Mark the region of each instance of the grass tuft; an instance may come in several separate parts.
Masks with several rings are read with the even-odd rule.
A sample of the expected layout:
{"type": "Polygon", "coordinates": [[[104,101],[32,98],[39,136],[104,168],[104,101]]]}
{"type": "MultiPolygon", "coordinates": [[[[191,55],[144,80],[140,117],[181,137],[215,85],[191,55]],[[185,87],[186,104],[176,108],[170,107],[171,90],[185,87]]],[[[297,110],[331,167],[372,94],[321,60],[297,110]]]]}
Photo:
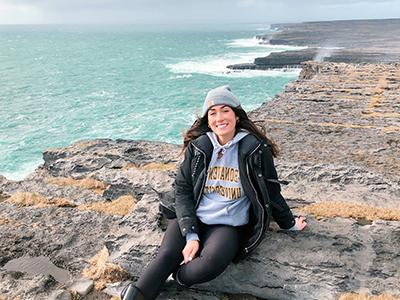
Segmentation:
{"type": "Polygon", "coordinates": [[[89,260],[90,265],[82,271],[84,276],[95,281],[95,289],[98,290],[105,288],[106,284],[109,283],[119,282],[125,280],[129,278],[129,273],[119,266],[111,263],[107,262],[109,255],[108,251],[105,246],[101,251],[97,253],[94,257],[89,260]]]}
{"type": "Polygon", "coordinates": [[[112,215],[126,216],[132,211],[136,204],[136,200],[133,196],[129,195],[123,195],[116,199],[116,200],[104,202],[99,202],[80,205],[77,208],[80,210],[86,210],[95,211],[101,213],[112,215]]]}
{"type": "Polygon", "coordinates": [[[177,164],[175,163],[157,163],[153,162],[143,165],[138,165],[131,163],[126,165],[124,169],[133,169],[131,168],[149,171],[172,171],[176,170],[177,166],[177,164]]]}
{"type": "MultiPolygon", "coordinates": [[[[77,205],[66,199],[62,198],[48,199],[39,194],[35,193],[27,192],[19,192],[14,194],[5,201],[9,203],[15,204],[20,207],[34,206],[40,208],[56,206],[57,207],[75,207],[79,210],[86,211],[95,211],[101,213],[112,215],[126,216],[130,213],[135,206],[136,200],[133,196],[129,195],[124,195],[120,197],[113,201],[99,202],[77,205]]],[[[0,225],[1,222],[6,223],[6,221],[0,219],[0,225]]]]}
{"type": "Polygon", "coordinates": [[[339,217],[361,219],[365,219],[371,221],[377,220],[400,221],[400,209],[396,208],[381,208],[359,203],[343,202],[336,201],[332,202],[319,202],[305,206],[300,210],[306,213],[311,214],[317,217],[339,217]]]}
{"type": "Polygon", "coordinates": [[[341,295],[339,299],[337,300],[400,300],[400,298],[387,294],[375,295],[370,295],[362,293],[363,294],[353,293],[348,293],[341,295]]]}
{"type": "Polygon", "coordinates": [[[54,206],[63,207],[75,207],[76,205],[68,200],[63,198],[48,199],[44,197],[39,194],[30,192],[17,192],[7,199],[6,202],[15,204],[20,207],[32,206],[41,207],[41,208],[46,207],[54,206]]]}
{"type": "Polygon", "coordinates": [[[47,182],[53,184],[63,186],[74,186],[82,188],[91,190],[96,193],[101,194],[108,188],[108,185],[101,181],[95,179],[89,178],[80,179],[76,179],[65,177],[49,177],[48,179],[47,177],[47,182]]]}

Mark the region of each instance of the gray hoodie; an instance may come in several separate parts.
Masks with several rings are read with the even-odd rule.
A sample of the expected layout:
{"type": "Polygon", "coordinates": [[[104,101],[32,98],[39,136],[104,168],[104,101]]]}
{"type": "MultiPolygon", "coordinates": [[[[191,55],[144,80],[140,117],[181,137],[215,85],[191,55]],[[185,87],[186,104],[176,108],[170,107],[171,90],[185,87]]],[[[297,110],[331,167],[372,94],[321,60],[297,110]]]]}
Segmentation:
{"type": "MultiPolygon", "coordinates": [[[[233,139],[223,146],[219,144],[217,137],[214,132],[206,132],[214,147],[207,173],[207,177],[201,200],[196,212],[197,217],[204,223],[209,225],[216,224],[221,224],[235,226],[247,224],[249,220],[249,213],[250,201],[243,192],[239,174],[238,161],[238,142],[249,133],[242,131],[237,133],[233,139]]],[[[190,233],[186,235],[186,241],[199,239],[197,233],[190,233]]]]}

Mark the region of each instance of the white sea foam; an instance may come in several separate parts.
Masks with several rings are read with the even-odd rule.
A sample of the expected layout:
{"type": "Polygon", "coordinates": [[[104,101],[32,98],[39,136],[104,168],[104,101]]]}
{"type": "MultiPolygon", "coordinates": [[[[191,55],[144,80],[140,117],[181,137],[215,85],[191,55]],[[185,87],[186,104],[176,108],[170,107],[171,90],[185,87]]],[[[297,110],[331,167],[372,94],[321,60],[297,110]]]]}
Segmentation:
{"type": "MultiPolygon", "coordinates": [[[[229,40],[226,44],[229,48],[243,48],[243,50],[247,49],[247,52],[230,52],[219,55],[210,55],[201,57],[197,57],[172,64],[167,64],[166,66],[172,73],[179,74],[184,74],[179,76],[186,76],[194,73],[214,76],[231,77],[247,77],[270,76],[296,76],[300,73],[298,69],[272,70],[232,70],[226,67],[233,64],[254,63],[254,59],[258,57],[265,57],[274,52],[279,52],[304,49],[308,47],[303,47],[280,45],[271,45],[261,42],[263,41],[255,37],[251,38],[229,40]]],[[[177,75],[174,79],[182,78],[177,75]]]]}
{"type": "MultiPolygon", "coordinates": [[[[300,69],[287,69],[265,70],[232,70],[226,67],[228,65],[241,63],[248,62],[253,62],[254,56],[253,55],[251,59],[248,56],[247,59],[222,57],[205,58],[203,61],[199,60],[186,61],[175,64],[167,65],[171,72],[176,73],[182,73],[186,74],[191,73],[203,74],[212,76],[231,77],[247,77],[269,76],[267,77],[276,76],[296,76],[300,73],[300,69]]],[[[246,58],[246,54],[241,57],[246,58]]]]}
{"type": "Polygon", "coordinates": [[[190,74],[183,74],[181,75],[172,76],[168,79],[183,79],[192,77],[192,75],[190,74]]]}
{"type": "Polygon", "coordinates": [[[268,32],[271,31],[275,31],[273,30],[269,27],[260,27],[255,29],[257,30],[255,31],[264,31],[268,32]]]}
{"type": "Polygon", "coordinates": [[[230,72],[226,73],[225,76],[228,77],[242,77],[247,78],[260,76],[271,77],[296,77],[300,74],[301,70],[300,68],[292,68],[288,69],[282,69],[260,70],[230,70],[230,72]]]}
{"type": "Polygon", "coordinates": [[[28,163],[24,163],[19,167],[18,171],[4,171],[0,172],[0,174],[11,180],[15,180],[19,181],[20,180],[24,180],[29,174],[33,173],[36,168],[41,164],[44,162],[41,158],[40,160],[36,160],[28,163]]]}
{"type": "Polygon", "coordinates": [[[253,47],[260,47],[267,46],[262,40],[255,37],[251,38],[243,39],[236,39],[228,42],[227,45],[230,47],[236,48],[253,47]]]}
{"type": "Polygon", "coordinates": [[[256,48],[254,47],[260,48],[258,47],[269,49],[273,52],[282,51],[286,51],[297,50],[306,49],[307,47],[298,46],[278,45],[271,45],[261,39],[259,39],[255,37],[251,38],[241,39],[235,39],[227,43],[228,46],[234,48],[256,48]]]}
{"type": "Polygon", "coordinates": [[[189,75],[194,73],[214,76],[231,77],[244,77],[273,76],[296,76],[300,73],[298,69],[276,70],[232,70],[226,67],[229,65],[245,63],[253,63],[255,58],[260,57],[264,57],[268,55],[272,52],[278,52],[284,50],[272,49],[265,51],[259,51],[236,53],[229,53],[218,56],[209,56],[199,57],[173,64],[167,64],[166,66],[172,73],[189,75]]]}
{"type": "Polygon", "coordinates": [[[113,98],[114,96],[114,94],[110,92],[103,90],[99,90],[101,91],[95,91],[90,94],[90,96],[102,98],[102,97],[111,98],[109,97],[113,98]]]}

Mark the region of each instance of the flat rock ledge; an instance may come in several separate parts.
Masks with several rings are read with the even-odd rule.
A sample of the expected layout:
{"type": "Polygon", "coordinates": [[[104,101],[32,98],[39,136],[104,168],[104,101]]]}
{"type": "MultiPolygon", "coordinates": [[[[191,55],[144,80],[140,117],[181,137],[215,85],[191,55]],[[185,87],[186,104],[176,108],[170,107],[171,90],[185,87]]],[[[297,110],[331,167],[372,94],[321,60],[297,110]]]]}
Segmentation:
{"type": "MultiPolygon", "coordinates": [[[[308,216],[309,226],[304,232],[288,232],[281,230],[273,223],[260,247],[243,261],[230,265],[222,275],[213,281],[186,289],[169,280],[159,299],[338,299],[346,293],[388,294],[400,298],[400,214],[399,210],[400,188],[399,171],[400,109],[399,105],[400,75],[399,65],[355,65],[328,63],[310,63],[305,65],[299,79],[287,86],[284,92],[251,113],[252,117],[264,123],[270,136],[281,144],[282,156],[275,161],[280,177],[291,182],[282,192],[295,213],[308,216]]],[[[157,252],[166,222],[158,213],[159,198],[172,190],[177,167],[181,159],[180,146],[155,142],[99,139],[79,142],[64,148],[49,149],[43,153],[44,163],[23,181],[12,181],[0,175],[0,299],[111,299],[128,280],[135,280],[157,252]],[[40,274],[33,274],[27,263],[15,271],[8,267],[16,260],[29,258],[49,257],[49,267],[40,274]],[[88,279],[80,297],[71,287],[71,283],[83,277],[88,279]],[[54,271],[65,269],[70,275],[70,282],[59,282],[54,271]]]]}

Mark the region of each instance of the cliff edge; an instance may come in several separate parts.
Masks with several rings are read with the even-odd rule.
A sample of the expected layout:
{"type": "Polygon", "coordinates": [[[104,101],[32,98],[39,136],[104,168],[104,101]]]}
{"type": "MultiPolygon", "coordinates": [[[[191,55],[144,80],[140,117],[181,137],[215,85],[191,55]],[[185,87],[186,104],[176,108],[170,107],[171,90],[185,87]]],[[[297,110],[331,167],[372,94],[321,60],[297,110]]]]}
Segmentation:
{"type": "MultiPolygon", "coordinates": [[[[354,299],[349,293],[385,295],[388,300],[400,296],[400,175],[400,107],[399,103],[400,81],[400,64],[356,64],[310,62],[305,64],[298,80],[289,84],[282,93],[250,114],[267,127],[267,133],[281,145],[282,155],[276,162],[280,177],[292,182],[283,188],[283,194],[296,214],[306,215],[310,226],[304,232],[285,232],[273,224],[259,248],[239,264],[231,264],[224,274],[209,283],[196,286],[189,290],[180,288],[173,280],[169,281],[159,299],[354,299]]],[[[142,141],[100,139],[78,142],[65,148],[49,149],[43,153],[45,163],[23,181],[12,181],[0,175],[0,299],[110,299],[127,280],[134,280],[155,255],[166,223],[158,213],[158,200],[170,191],[180,159],[180,147],[172,144],[142,141]]]]}

